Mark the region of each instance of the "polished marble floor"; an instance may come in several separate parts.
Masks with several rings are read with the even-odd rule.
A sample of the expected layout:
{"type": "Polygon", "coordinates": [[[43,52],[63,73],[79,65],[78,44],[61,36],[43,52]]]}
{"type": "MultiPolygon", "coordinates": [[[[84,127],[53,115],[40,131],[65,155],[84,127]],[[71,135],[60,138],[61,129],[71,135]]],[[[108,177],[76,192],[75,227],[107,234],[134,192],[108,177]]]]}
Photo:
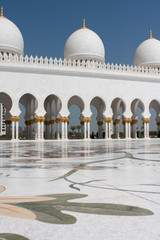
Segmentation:
{"type": "Polygon", "coordinates": [[[106,240],[136,240],[160,240],[160,234],[160,139],[153,139],[145,141],[140,139],[133,141],[117,140],[69,141],[65,142],[57,141],[33,142],[21,141],[17,143],[11,142],[0,142],[0,239],[19,240],[27,239],[34,240],[75,240],[79,239],[106,240]]]}

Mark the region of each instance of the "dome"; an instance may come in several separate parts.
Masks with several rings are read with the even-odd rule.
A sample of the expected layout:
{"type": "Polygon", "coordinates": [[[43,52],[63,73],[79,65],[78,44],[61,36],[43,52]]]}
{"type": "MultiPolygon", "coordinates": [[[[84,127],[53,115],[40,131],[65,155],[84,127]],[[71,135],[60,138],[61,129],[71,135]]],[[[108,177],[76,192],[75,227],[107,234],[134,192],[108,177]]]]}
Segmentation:
{"type": "Polygon", "coordinates": [[[92,60],[104,62],[105,60],[105,51],[103,43],[99,36],[96,33],[85,27],[85,19],[83,22],[83,28],[80,29],[71,34],[71,35],[68,39],[65,45],[64,52],[64,58],[74,60],[72,59],[79,60],[92,60]]]}
{"type": "Polygon", "coordinates": [[[152,38],[152,32],[150,32],[150,38],[141,43],[136,50],[134,57],[134,65],[138,66],[151,67],[160,67],[160,41],[156,39],[152,38]]]}
{"type": "Polygon", "coordinates": [[[3,17],[3,9],[1,9],[0,24],[0,52],[5,52],[19,55],[23,54],[24,48],[24,43],[22,35],[20,31],[14,23],[7,19],[8,18],[3,17]]]}

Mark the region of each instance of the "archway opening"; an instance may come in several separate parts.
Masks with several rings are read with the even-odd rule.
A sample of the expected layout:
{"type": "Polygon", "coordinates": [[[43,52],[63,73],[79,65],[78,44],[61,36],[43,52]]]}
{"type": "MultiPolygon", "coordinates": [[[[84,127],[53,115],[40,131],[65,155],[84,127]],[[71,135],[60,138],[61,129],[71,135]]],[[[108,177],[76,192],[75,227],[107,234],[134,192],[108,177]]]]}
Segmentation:
{"type": "Polygon", "coordinates": [[[30,93],[26,93],[20,98],[19,103],[19,107],[21,111],[20,117],[19,130],[19,135],[21,139],[34,139],[35,137],[34,119],[36,118],[36,113],[35,113],[38,106],[38,102],[36,98],[31,94],[30,93]]]}
{"type": "Polygon", "coordinates": [[[123,113],[125,112],[126,106],[124,102],[121,98],[115,98],[112,102],[111,107],[113,111],[113,116],[114,132],[113,137],[117,139],[120,138],[124,138],[124,129],[123,120],[124,118],[123,113]]]}
{"type": "Polygon", "coordinates": [[[91,120],[91,137],[92,139],[96,138],[101,139],[105,138],[105,126],[103,113],[104,113],[106,107],[105,103],[103,99],[97,96],[91,100],[90,107],[92,113],[91,120]]]}
{"type": "Polygon", "coordinates": [[[151,138],[158,137],[156,136],[160,137],[160,105],[159,101],[155,100],[154,100],[150,103],[149,108],[151,114],[149,126],[150,131],[149,134],[151,138]]]}
{"type": "Polygon", "coordinates": [[[143,118],[143,113],[145,109],[144,104],[140,99],[134,99],[131,104],[132,118],[131,136],[133,138],[137,138],[144,137],[144,133],[143,118]]]}
{"type": "Polygon", "coordinates": [[[61,134],[60,117],[61,117],[59,113],[62,107],[62,103],[60,99],[60,98],[55,95],[52,94],[47,97],[44,102],[44,107],[46,112],[45,117],[45,123],[44,121],[45,127],[45,139],[59,139],[61,134]]]}
{"type": "Polygon", "coordinates": [[[5,139],[10,139],[11,135],[11,131],[10,126],[11,128],[11,122],[10,118],[11,116],[10,111],[12,107],[12,101],[9,95],[3,92],[1,92],[0,95],[0,138],[2,139],[7,138],[5,139]]]}
{"type": "Polygon", "coordinates": [[[74,96],[70,98],[68,102],[68,108],[70,113],[69,116],[69,122],[68,129],[69,129],[68,133],[68,137],[71,138],[77,138],[75,139],[83,138],[83,117],[82,113],[84,109],[84,101],[78,96],[74,96]]]}

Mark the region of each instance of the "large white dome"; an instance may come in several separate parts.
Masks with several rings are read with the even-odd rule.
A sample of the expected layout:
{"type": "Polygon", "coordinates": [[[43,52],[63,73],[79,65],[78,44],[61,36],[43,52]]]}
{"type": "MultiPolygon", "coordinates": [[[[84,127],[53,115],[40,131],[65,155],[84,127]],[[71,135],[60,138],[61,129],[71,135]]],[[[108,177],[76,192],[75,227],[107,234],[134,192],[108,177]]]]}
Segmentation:
{"type": "Polygon", "coordinates": [[[152,34],[150,34],[150,38],[141,43],[136,50],[134,57],[134,65],[138,66],[151,67],[160,67],[160,41],[156,39],[152,38],[152,34]]]}
{"type": "Polygon", "coordinates": [[[7,19],[8,18],[3,17],[2,11],[1,10],[0,23],[0,52],[5,52],[19,55],[23,54],[24,48],[24,43],[22,35],[20,31],[14,23],[7,19]]]}
{"type": "Polygon", "coordinates": [[[105,51],[103,43],[99,36],[96,33],[85,27],[85,23],[83,23],[83,28],[80,29],[74,32],[68,39],[65,45],[64,52],[64,58],[74,60],[94,60],[104,62],[105,60],[105,51]]]}

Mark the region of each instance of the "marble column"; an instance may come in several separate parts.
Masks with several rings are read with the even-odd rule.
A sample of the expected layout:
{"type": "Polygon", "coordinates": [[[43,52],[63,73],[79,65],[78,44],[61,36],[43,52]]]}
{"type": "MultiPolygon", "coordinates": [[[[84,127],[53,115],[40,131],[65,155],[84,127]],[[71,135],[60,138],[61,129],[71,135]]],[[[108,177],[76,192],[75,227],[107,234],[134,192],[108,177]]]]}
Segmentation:
{"type": "Polygon", "coordinates": [[[143,118],[144,130],[144,138],[149,138],[149,125],[150,119],[148,118],[143,118]]]}
{"type": "Polygon", "coordinates": [[[56,139],[59,140],[60,138],[59,129],[60,119],[56,119],[56,139]]]}
{"type": "Polygon", "coordinates": [[[87,124],[88,130],[87,132],[88,134],[87,138],[90,139],[90,119],[89,118],[87,124]]]}
{"type": "Polygon", "coordinates": [[[83,118],[84,126],[84,139],[90,139],[90,124],[91,118],[89,117],[85,117],[83,118]]]}
{"type": "Polygon", "coordinates": [[[115,119],[114,122],[114,137],[117,139],[119,139],[119,127],[120,119],[115,119]]]}
{"type": "Polygon", "coordinates": [[[18,140],[19,138],[19,123],[20,117],[18,116],[13,116],[11,117],[12,125],[12,140],[18,140]]]}
{"type": "Polygon", "coordinates": [[[64,127],[64,138],[67,139],[68,139],[68,130],[69,118],[67,117],[65,118],[64,127]]]}
{"type": "Polygon", "coordinates": [[[40,124],[40,139],[43,140],[44,140],[44,125],[45,117],[43,116],[39,116],[40,124]]]}
{"type": "Polygon", "coordinates": [[[110,139],[111,137],[111,131],[110,127],[111,127],[112,118],[104,118],[105,124],[105,139],[110,139]]]}
{"type": "Polygon", "coordinates": [[[131,129],[130,126],[131,122],[131,118],[124,118],[123,123],[125,127],[125,137],[126,139],[130,138],[130,133],[131,129]]]}

